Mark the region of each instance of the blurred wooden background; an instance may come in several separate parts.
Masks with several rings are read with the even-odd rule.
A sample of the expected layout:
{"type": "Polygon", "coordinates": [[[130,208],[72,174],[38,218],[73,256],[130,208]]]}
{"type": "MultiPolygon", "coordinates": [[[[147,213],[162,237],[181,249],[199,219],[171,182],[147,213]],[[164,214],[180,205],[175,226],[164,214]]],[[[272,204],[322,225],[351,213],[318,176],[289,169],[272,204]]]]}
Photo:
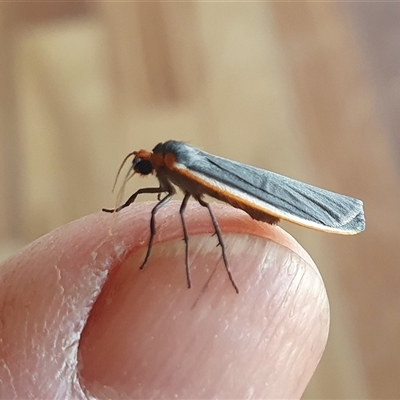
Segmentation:
{"type": "Polygon", "coordinates": [[[106,2],[2,3],[0,9],[0,249],[2,257],[59,225],[114,204],[114,197],[110,191],[118,165],[127,152],[140,148],[152,149],[158,142],[172,138],[186,141],[213,153],[268,169],[365,200],[367,231],[355,237],[339,237],[284,225],[307,249],[320,267],[327,286],[332,308],[332,327],[327,351],[304,397],[309,398],[400,398],[400,248],[399,244],[400,208],[399,168],[400,128],[400,3],[272,2],[237,3],[189,2],[185,3],[141,2],[119,3],[106,2]]]}

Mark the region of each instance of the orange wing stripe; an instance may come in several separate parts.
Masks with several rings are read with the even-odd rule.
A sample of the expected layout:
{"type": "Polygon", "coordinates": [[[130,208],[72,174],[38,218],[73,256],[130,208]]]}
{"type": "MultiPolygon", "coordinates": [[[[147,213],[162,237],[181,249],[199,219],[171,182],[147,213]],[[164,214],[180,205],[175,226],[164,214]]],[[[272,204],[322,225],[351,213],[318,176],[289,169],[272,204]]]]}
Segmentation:
{"type": "Polygon", "coordinates": [[[281,215],[265,209],[249,200],[247,200],[232,194],[206,181],[191,173],[190,170],[180,168],[175,165],[172,170],[190,180],[196,182],[200,185],[205,188],[204,193],[227,203],[236,208],[238,208],[248,213],[254,219],[267,222],[271,224],[276,224],[280,220],[281,215]]]}

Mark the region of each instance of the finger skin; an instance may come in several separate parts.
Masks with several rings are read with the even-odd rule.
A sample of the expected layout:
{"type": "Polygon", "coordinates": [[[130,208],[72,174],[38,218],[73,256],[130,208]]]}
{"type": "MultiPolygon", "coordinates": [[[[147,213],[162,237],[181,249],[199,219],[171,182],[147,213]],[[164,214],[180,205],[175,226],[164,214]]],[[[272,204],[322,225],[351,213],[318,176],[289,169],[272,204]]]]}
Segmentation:
{"type": "Polygon", "coordinates": [[[184,247],[177,203],[170,204],[161,210],[157,219],[157,233],[153,252],[144,270],[138,269],[144,257],[149,235],[149,213],[154,203],[142,203],[127,208],[116,215],[101,213],[88,216],[56,230],[34,242],[0,267],[0,337],[1,343],[0,398],[173,398],[300,398],[322,355],[327,339],[329,324],[329,306],[322,280],[310,257],[289,235],[279,228],[253,221],[245,214],[230,207],[214,204],[213,208],[222,230],[232,273],[241,293],[236,294],[228,278],[221,259],[221,252],[206,210],[195,204],[189,204],[185,213],[190,237],[189,245],[192,288],[187,290],[184,262],[184,247]]]}

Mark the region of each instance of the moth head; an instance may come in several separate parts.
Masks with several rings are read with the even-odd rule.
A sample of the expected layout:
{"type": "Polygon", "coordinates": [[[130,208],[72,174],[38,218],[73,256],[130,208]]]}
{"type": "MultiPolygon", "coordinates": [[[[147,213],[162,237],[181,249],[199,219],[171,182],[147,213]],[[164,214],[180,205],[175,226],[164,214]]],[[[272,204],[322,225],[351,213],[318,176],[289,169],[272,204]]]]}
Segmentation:
{"type": "Polygon", "coordinates": [[[132,162],[132,167],[131,167],[134,172],[143,175],[148,175],[152,173],[153,173],[154,169],[153,165],[151,161],[151,153],[145,150],[141,150],[137,152],[132,153],[134,154],[134,158],[132,162]]]}

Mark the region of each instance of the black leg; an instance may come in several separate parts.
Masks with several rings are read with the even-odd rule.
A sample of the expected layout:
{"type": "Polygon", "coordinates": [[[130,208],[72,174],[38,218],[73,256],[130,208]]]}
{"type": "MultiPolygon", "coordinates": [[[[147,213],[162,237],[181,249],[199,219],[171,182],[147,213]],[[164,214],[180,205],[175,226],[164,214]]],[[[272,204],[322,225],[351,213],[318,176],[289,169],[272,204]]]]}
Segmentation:
{"type": "Polygon", "coordinates": [[[189,247],[188,249],[189,238],[184,218],[184,212],[186,208],[188,201],[191,196],[189,193],[186,193],[183,200],[179,211],[181,219],[183,231],[184,240],[185,244],[185,259],[186,273],[188,288],[191,288],[190,270],[189,267],[189,247]]]}
{"type": "Polygon", "coordinates": [[[215,217],[209,204],[200,198],[197,199],[200,204],[208,209],[216,234],[218,238],[219,244],[221,246],[222,254],[223,259],[225,267],[226,270],[233,287],[238,294],[239,292],[238,288],[235,283],[229,267],[226,255],[224,242],[223,241],[222,234],[220,230],[218,222],[215,217]]]}
{"type": "Polygon", "coordinates": [[[168,203],[175,193],[175,190],[171,190],[158,204],[153,208],[151,212],[150,227],[150,238],[148,247],[146,255],[144,260],[141,266],[140,265],[140,269],[143,269],[147,262],[151,253],[152,248],[154,239],[156,233],[155,220],[155,216],[159,209],[163,207],[164,205],[168,203]]]}
{"type": "Polygon", "coordinates": [[[156,188],[144,188],[140,189],[130,196],[128,200],[122,205],[117,208],[113,209],[107,209],[103,208],[102,211],[110,213],[114,212],[118,212],[123,209],[125,208],[135,201],[136,197],[141,194],[150,193],[156,193],[160,194],[166,191],[166,190],[160,187],[156,188]]]}

